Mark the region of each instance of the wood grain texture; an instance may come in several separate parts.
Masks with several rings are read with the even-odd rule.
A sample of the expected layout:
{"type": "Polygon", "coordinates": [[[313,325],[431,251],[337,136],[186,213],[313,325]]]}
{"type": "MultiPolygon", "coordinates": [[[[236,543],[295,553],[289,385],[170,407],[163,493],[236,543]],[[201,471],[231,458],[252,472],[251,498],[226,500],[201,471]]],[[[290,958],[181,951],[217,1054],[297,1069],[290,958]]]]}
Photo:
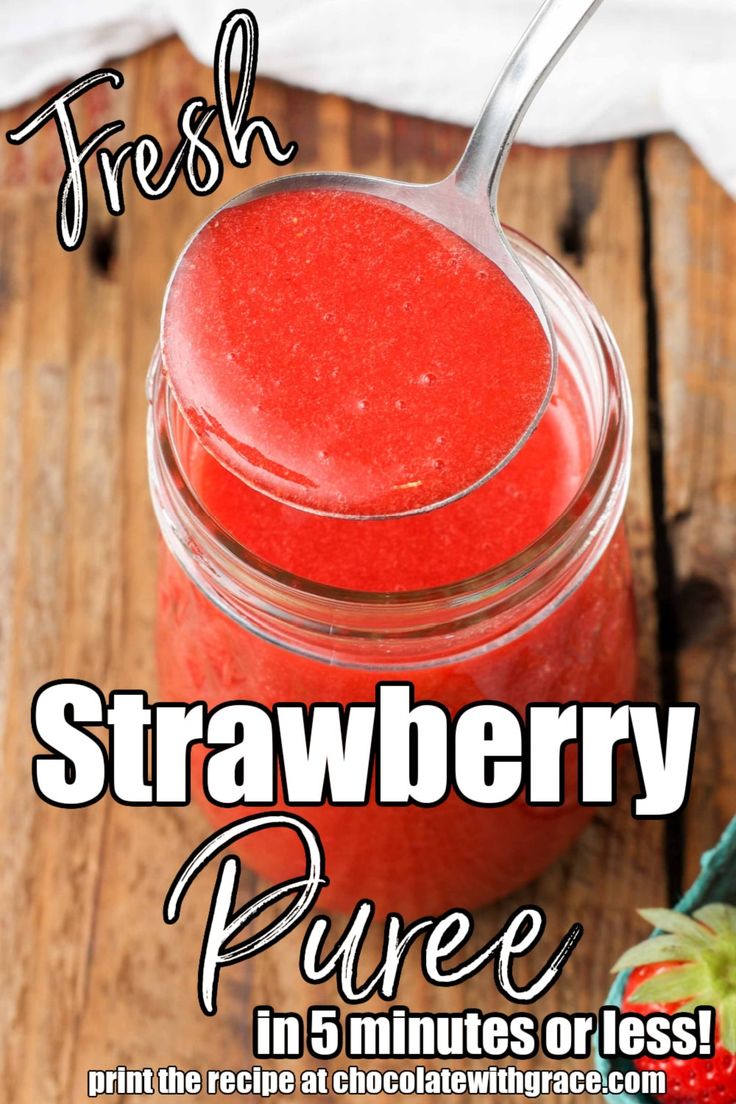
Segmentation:
{"type": "Polygon", "coordinates": [[[653,267],[659,312],[660,387],[663,407],[666,513],[664,520],[672,547],[677,618],[672,643],[680,698],[701,704],[699,748],[687,818],[686,882],[696,876],[700,853],[713,844],[736,810],[736,743],[733,738],[736,702],[736,205],[682,146],[669,137],[652,142],[648,162],[652,184],[653,267]]]}
{"type": "MultiPolygon", "coordinates": [[[[156,538],[145,473],[146,368],[157,336],[161,297],[170,268],[184,240],[216,205],[276,171],[259,153],[248,170],[227,169],[223,186],[209,199],[194,198],[181,183],[163,202],[149,203],[127,189],[127,215],[112,221],[102,209],[96,184],[87,240],[75,256],[63,254],[52,233],[60,164],[54,134],[45,132],[21,149],[0,145],[0,573],[0,717],[3,721],[0,898],[3,911],[0,1079],[10,1104],[80,1104],[88,1068],[176,1064],[185,1069],[247,1065],[249,1010],[257,1001],[293,1011],[333,997],[329,986],[308,987],[297,980],[297,939],[251,963],[225,972],[218,1017],[205,1020],[196,1002],[196,964],[211,886],[195,884],[176,929],[165,928],[160,908],[172,875],[207,830],[197,810],[127,809],[108,801],[86,811],[52,810],[32,795],[29,764],[35,748],[27,717],[33,692],[47,679],[73,675],[103,686],[156,688],[153,658],[156,538]]],[[[733,354],[733,309],[720,300],[727,279],[733,291],[733,250],[718,238],[722,228],[733,227],[733,212],[678,143],[655,142],[650,159],[658,249],[658,280],[672,520],[681,579],[706,578],[724,595],[732,595],[732,561],[723,522],[735,493],[725,414],[734,394],[723,365],[733,354]],[[676,268],[667,261],[669,245],[676,245],[676,268]]],[[[636,146],[623,143],[569,150],[514,150],[501,196],[503,217],[545,246],[571,270],[606,315],[625,355],[638,414],[628,524],[634,558],[641,626],[642,698],[659,696],[658,622],[646,410],[649,399],[641,193],[636,146]]],[[[616,811],[597,817],[572,852],[534,885],[478,916],[479,933],[488,936],[520,902],[537,902],[548,911],[550,943],[578,919],[588,932],[545,1009],[596,1009],[606,993],[610,960],[639,934],[633,908],[666,900],[660,826],[632,822],[624,799],[616,811]]],[[[351,169],[427,181],[447,171],[464,143],[464,131],[260,81],[255,107],[302,147],[294,169],[351,169]]],[[[170,40],[124,62],[124,92],[99,89],[79,105],[80,134],[111,113],[126,118],[130,133],[152,132],[171,150],[179,105],[192,94],[210,95],[211,74],[170,40]]],[[[718,734],[707,751],[693,798],[703,829],[693,830],[692,852],[700,850],[733,807],[734,771],[728,748],[729,691],[724,621],[682,653],[683,685],[695,696],[708,692],[718,734]]],[[[454,990],[429,988],[412,958],[399,997],[416,1010],[502,1007],[487,973],[454,990]]],[[[3,113],[3,131],[26,117],[26,108],[3,113]]]]}

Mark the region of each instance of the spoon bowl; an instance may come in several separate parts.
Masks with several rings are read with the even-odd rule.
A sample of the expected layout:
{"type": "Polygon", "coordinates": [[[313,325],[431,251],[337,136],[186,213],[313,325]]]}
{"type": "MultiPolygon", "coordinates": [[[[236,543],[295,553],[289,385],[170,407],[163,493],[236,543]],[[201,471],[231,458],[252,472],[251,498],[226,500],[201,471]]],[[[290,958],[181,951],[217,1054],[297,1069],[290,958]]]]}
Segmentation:
{"type": "MultiPolygon", "coordinates": [[[[277,178],[256,186],[236,196],[206,220],[185,246],[172,272],[164,301],[163,318],[182,259],[190,245],[207,225],[223,211],[281,193],[318,190],[358,193],[403,206],[442,226],[466,242],[494,264],[532,308],[549,348],[542,398],[526,428],[499,460],[479,477],[450,495],[390,513],[357,513],[320,508],[289,500],[289,504],[311,513],[357,520],[407,516],[444,506],[469,493],[498,473],[521,449],[538,424],[550,400],[555,384],[557,365],[556,341],[543,301],[506,237],[496,210],[499,183],[508,152],[527,109],[549,72],[602,0],[544,0],[495,82],[458,164],[446,178],[430,184],[418,184],[352,173],[312,172],[277,178]]],[[[252,478],[245,479],[262,492],[280,498],[273,488],[259,486],[252,478]]]]}

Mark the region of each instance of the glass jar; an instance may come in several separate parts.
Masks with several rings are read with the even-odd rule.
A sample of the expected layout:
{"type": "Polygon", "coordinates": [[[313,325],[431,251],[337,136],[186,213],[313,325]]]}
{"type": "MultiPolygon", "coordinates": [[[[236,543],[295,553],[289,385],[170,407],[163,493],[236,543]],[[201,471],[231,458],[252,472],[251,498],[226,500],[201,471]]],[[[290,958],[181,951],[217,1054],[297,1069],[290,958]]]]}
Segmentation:
{"type": "MultiPolygon", "coordinates": [[[[377,680],[412,681],[416,699],[440,700],[453,714],[467,703],[483,700],[505,701],[521,712],[530,701],[615,701],[633,698],[636,676],[635,621],[628,548],[621,520],[630,470],[631,404],[622,360],[604,320],[571,277],[535,245],[514,234],[515,244],[545,301],[557,338],[561,367],[578,391],[580,417],[577,430],[590,440],[579,489],[555,523],[519,553],[471,578],[426,590],[391,593],[353,591],[305,579],[263,559],[223,528],[204,502],[189,463],[193,437],[171,393],[157,352],[150,371],[149,469],[153,500],[163,539],[160,562],[158,656],[161,698],[174,701],[205,700],[211,708],[226,700],[255,700],[270,707],[276,702],[373,701],[377,680]]],[[[471,806],[455,795],[436,807],[309,807],[303,812],[321,836],[330,885],[320,900],[328,906],[350,909],[358,898],[371,897],[380,909],[427,913],[453,906],[473,907],[503,895],[537,875],[568,846],[592,813],[577,804],[574,762],[566,770],[566,801],[559,809],[528,808],[520,799],[499,809],[471,806]]],[[[301,870],[301,846],[287,832],[275,833],[267,848],[249,846],[246,861],[260,873],[279,880],[301,870]]],[[[216,825],[244,816],[244,808],[226,810],[209,805],[201,791],[201,755],[196,753],[192,786],[216,825]]]]}

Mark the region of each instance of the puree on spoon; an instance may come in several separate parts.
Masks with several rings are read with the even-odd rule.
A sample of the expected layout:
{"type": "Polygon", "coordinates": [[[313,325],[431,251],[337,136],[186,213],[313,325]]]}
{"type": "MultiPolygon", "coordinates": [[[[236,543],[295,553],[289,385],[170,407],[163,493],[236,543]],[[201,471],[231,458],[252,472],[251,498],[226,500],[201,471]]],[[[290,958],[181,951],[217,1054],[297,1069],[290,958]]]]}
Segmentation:
{"type": "Polygon", "coordinates": [[[347,191],[309,189],[275,194],[221,210],[193,237],[175,272],[165,305],[162,336],[163,362],[176,397],[194,433],[215,458],[257,490],[306,510],[337,515],[393,515],[426,508],[461,494],[497,468],[524,439],[545,402],[549,379],[550,348],[534,311],[500,269],[464,240],[426,217],[391,201],[347,191]]]}
{"type": "MultiPolygon", "coordinates": [[[[315,318],[316,331],[334,336],[348,318],[356,331],[375,335],[361,345],[348,341],[334,379],[325,367],[335,347],[310,335],[304,283],[294,280],[289,292],[288,245],[297,233],[267,211],[268,200],[226,210],[192,244],[177,269],[164,321],[168,377],[155,359],[151,378],[153,495],[166,545],[159,570],[158,656],[161,700],[223,702],[370,702],[377,682],[413,683],[416,700],[441,702],[452,715],[474,701],[505,701],[522,714],[529,702],[614,702],[631,700],[637,671],[631,575],[624,532],[619,524],[628,468],[628,406],[622,364],[600,317],[578,287],[535,247],[515,241],[541,289],[560,355],[551,399],[537,427],[495,477],[439,509],[378,520],[320,515],[295,502],[328,496],[336,484],[291,484],[256,463],[248,467],[241,443],[250,435],[250,445],[301,471],[330,447],[346,501],[384,503],[391,441],[420,465],[439,436],[447,439],[444,468],[424,467],[433,483],[429,497],[456,490],[467,477],[465,468],[509,426],[500,418],[501,402],[513,418],[534,403],[518,382],[525,373],[530,388],[537,381],[517,334],[526,332],[529,348],[544,340],[508,283],[472,249],[432,224],[397,207],[360,198],[348,220],[352,196],[285,192],[274,204],[324,204],[323,217],[308,219],[310,248],[301,245],[303,279],[310,284],[308,257],[322,255],[322,280],[338,310],[336,286],[351,287],[353,308],[338,320],[315,318]],[[417,233],[443,260],[440,295],[428,261],[402,269],[404,283],[426,293],[423,322],[411,334],[418,308],[394,310],[410,297],[388,294],[397,267],[386,256],[417,249],[417,233]],[[492,385],[485,359],[488,343],[476,343],[483,302],[496,293],[495,308],[485,319],[489,332],[505,305],[506,336],[498,339],[513,368],[492,385]],[[422,408],[398,408],[387,400],[416,371],[409,352],[421,352],[422,369],[441,346],[447,376],[414,391],[422,408]],[[355,258],[384,259],[384,273],[371,269],[376,293],[347,266],[330,276],[339,236],[328,211],[343,225],[355,258]],[[373,373],[373,405],[338,416],[348,394],[358,399],[357,382],[366,383],[357,349],[364,348],[373,373]],[[389,238],[358,232],[376,209],[407,231],[389,238]],[[405,340],[398,346],[403,357],[380,359],[380,320],[388,314],[385,337],[395,334],[393,318],[405,340]],[[284,352],[306,339],[311,355],[291,362],[284,352]],[[228,333],[236,333],[244,356],[228,361],[228,333]],[[287,503],[258,490],[270,472],[271,490],[291,492],[287,503]],[[264,211],[264,225],[252,239],[250,217],[264,211]],[[362,480],[344,459],[363,455],[362,480]],[[258,307],[250,343],[244,339],[254,301],[258,307]],[[336,385],[320,390],[317,371],[336,385]],[[464,298],[450,274],[465,277],[464,298]]],[[[319,831],[330,881],[321,903],[351,910],[360,895],[376,901],[377,909],[426,913],[495,899],[533,877],[567,846],[591,813],[578,803],[574,753],[560,807],[531,808],[520,799],[489,810],[452,796],[434,807],[302,805],[305,817],[319,831]]],[[[243,842],[243,854],[254,869],[269,878],[288,878],[303,870],[303,854],[289,833],[275,832],[267,847],[243,842]]],[[[216,825],[242,817],[247,807],[215,805],[197,777],[205,751],[192,748],[193,792],[216,825]]]]}

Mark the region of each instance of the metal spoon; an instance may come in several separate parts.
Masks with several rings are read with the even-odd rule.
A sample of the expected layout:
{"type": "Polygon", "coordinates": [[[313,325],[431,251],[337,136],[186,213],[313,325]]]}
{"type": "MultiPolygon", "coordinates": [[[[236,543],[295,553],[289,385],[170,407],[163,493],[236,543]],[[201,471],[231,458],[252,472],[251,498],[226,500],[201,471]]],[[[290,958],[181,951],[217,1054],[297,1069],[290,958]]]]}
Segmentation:
{"type": "MultiPolygon", "coordinates": [[[[482,477],[447,498],[395,513],[361,515],[317,509],[301,503],[289,503],[313,513],[352,519],[405,516],[444,506],[478,487],[498,472],[521,449],[541,419],[553,391],[558,364],[555,337],[540,296],[508,241],[497,214],[497,196],[502,172],[510,148],[525,113],[544,80],[602,0],[544,0],[494,84],[457,166],[444,180],[430,184],[415,184],[350,173],[301,173],[268,181],[236,196],[223,209],[241,205],[277,193],[302,190],[326,189],[364,193],[401,204],[445,226],[489,258],[505,275],[532,307],[550,346],[549,375],[545,396],[527,429],[506,456],[482,477]]],[[[169,292],[186,247],[174,268],[164,304],[164,315],[169,292]]],[[[272,490],[256,486],[259,491],[278,497],[272,490]]]]}

